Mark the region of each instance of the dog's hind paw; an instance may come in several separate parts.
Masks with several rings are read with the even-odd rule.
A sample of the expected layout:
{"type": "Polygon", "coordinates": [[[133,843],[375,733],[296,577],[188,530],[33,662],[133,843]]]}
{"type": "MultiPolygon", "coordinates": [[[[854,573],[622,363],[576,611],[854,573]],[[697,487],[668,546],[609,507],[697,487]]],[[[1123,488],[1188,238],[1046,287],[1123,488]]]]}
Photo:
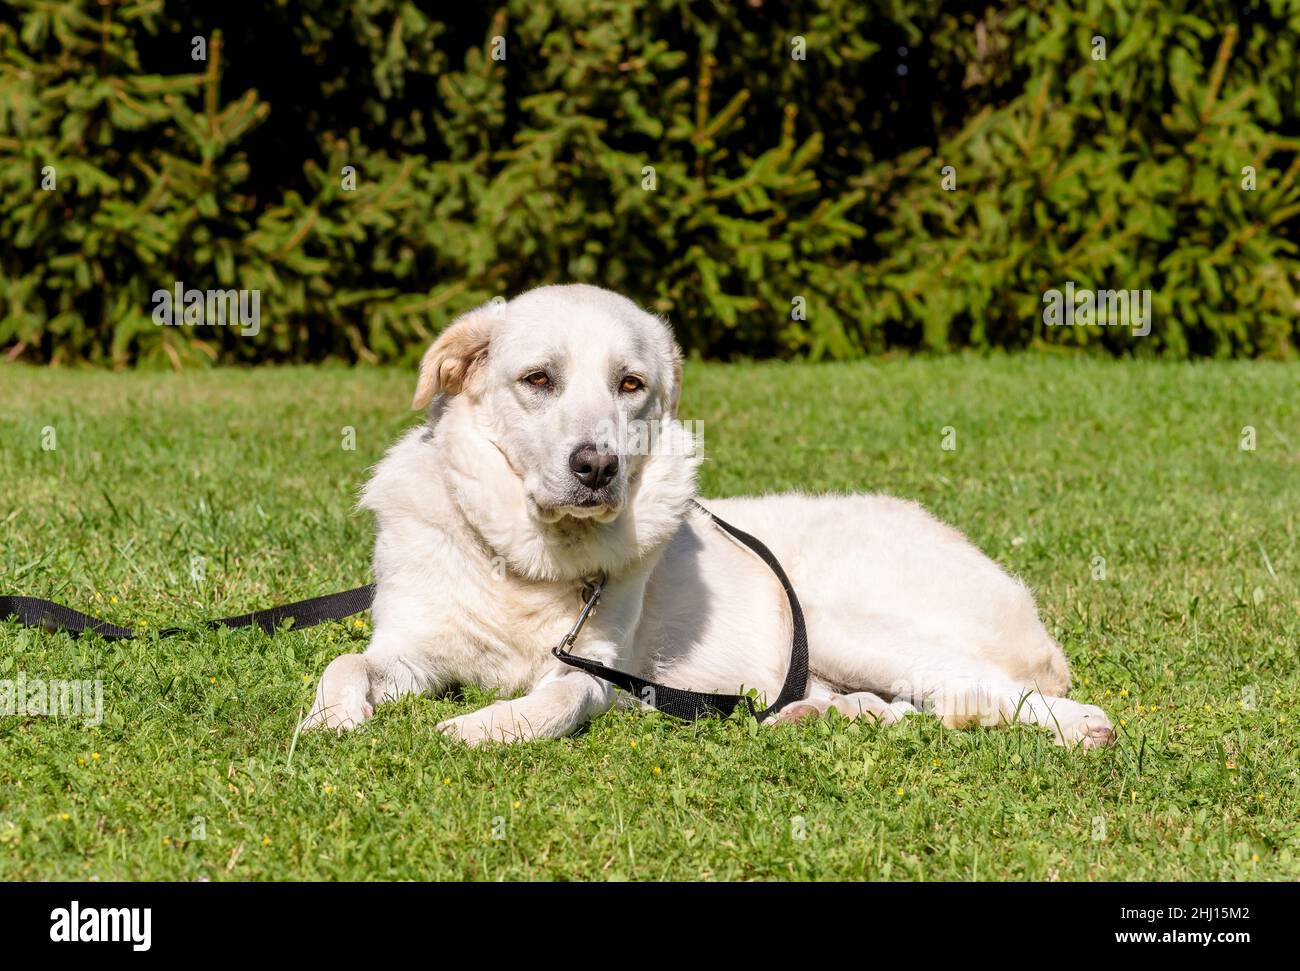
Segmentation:
{"type": "Polygon", "coordinates": [[[1108,717],[1102,709],[1096,706],[1079,704],[1067,719],[1063,719],[1054,734],[1057,744],[1070,747],[1076,746],[1085,750],[1110,746],[1116,741],[1116,734],[1108,717]]]}
{"type": "Polygon", "coordinates": [[[829,699],[806,699],[795,702],[780,711],[770,723],[792,723],[819,716],[833,708],[849,720],[863,718],[884,725],[896,724],[909,714],[916,711],[915,707],[906,701],[886,702],[878,696],[869,692],[858,692],[845,695],[837,695],[829,699]]]}
{"type": "Polygon", "coordinates": [[[796,723],[809,718],[816,718],[825,712],[829,706],[810,701],[799,701],[790,704],[779,711],[771,720],[766,722],[767,725],[796,723]]]}

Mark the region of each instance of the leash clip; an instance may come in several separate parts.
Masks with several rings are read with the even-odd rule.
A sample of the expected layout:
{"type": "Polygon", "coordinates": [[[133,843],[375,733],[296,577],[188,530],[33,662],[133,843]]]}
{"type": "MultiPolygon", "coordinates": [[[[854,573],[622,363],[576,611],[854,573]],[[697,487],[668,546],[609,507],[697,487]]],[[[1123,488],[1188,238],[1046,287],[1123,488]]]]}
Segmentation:
{"type": "Polygon", "coordinates": [[[568,654],[568,648],[572,647],[583,627],[599,601],[607,577],[603,573],[584,582],[581,592],[585,601],[582,609],[570,630],[553,649],[552,653],[558,658],[562,658],[568,654]]]}

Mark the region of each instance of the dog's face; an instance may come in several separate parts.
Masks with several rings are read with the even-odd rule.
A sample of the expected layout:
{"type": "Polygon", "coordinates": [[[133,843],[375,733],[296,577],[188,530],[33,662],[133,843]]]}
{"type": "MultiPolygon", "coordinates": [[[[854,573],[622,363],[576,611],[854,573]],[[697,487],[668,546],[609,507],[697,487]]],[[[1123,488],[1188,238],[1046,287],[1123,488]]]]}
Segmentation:
{"type": "Polygon", "coordinates": [[[648,453],[659,422],[674,412],[680,381],[680,354],[666,326],[625,298],[593,286],[548,286],[472,311],[449,326],[425,355],[413,406],[424,408],[436,394],[466,395],[481,432],[495,445],[522,483],[531,514],[542,523],[553,523],[567,517],[608,522],[618,517],[648,453]]]}

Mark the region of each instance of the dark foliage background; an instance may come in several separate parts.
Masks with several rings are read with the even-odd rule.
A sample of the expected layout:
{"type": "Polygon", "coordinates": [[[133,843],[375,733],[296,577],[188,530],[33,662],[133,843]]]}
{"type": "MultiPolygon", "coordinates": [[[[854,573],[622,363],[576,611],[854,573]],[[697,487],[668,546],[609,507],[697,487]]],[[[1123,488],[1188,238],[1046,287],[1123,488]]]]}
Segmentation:
{"type": "Polygon", "coordinates": [[[848,357],[887,349],[1080,345],[1117,353],[1291,357],[1299,345],[1300,227],[1300,2],[1157,2],[886,2],[882,0],[567,0],[476,5],[363,0],[238,3],[191,0],[10,0],[0,15],[0,349],[17,360],[109,363],[410,358],[459,310],[545,282],[587,281],[618,289],[670,317],[687,349],[706,355],[848,357]],[[1082,287],[1152,289],[1153,334],[1138,341],[1119,328],[1046,328],[1041,294],[1070,280],[1082,287]],[[262,332],[155,326],[149,294],[180,280],[187,286],[262,289],[262,332]],[[206,38],[207,60],[192,60],[193,36],[206,38]],[[1257,169],[1257,189],[1242,190],[1243,166],[1257,169]],[[941,188],[942,167],[955,167],[956,191],[941,188]],[[1093,59],[1093,37],[1106,38],[1106,60],[1093,59]],[[343,188],[343,167],[356,167],[356,189],[343,188]],[[806,39],[806,60],[791,58],[795,37],[806,39]],[[792,319],[792,300],[802,297],[807,319],[792,319]],[[504,38],[505,60],[493,60],[493,38],[504,38]]]}

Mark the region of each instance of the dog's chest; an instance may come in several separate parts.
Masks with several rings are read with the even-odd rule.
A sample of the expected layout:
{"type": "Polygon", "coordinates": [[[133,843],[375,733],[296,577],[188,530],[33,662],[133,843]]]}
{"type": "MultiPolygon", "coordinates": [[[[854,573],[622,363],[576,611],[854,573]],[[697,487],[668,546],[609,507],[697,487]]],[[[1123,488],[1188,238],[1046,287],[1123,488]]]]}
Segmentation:
{"type": "Polygon", "coordinates": [[[582,606],[577,590],[568,586],[519,582],[511,578],[493,581],[479,593],[477,609],[458,610],[459,650],[454,651],[455,671],[450,672],[454,680],[501,692],[517,692],[531,688],[554,661],[551,650],[572,624],[582,606]]]}

